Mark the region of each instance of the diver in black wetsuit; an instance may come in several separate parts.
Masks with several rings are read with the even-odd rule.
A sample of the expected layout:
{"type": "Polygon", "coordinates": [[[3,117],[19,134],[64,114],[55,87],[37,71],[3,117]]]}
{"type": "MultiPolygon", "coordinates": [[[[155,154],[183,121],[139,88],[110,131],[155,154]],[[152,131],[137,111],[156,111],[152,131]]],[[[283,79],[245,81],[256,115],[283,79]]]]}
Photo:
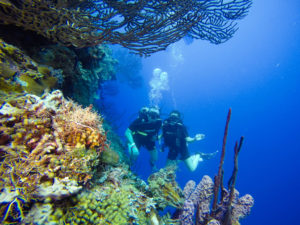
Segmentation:
{"type": "Polygon", "coordinates": [[[160,113],[158,109],[154,107],[143,107],[139,112],[139,117],[133,121],[130,125],[126,130],[125,135],[128,141],[128,148],[131,161],[135,161],[139,155],[139,151],[142,146],[148,150],[150,154],[150,164],[153,172],[157,170],[155,164],[157,160],[157,150],[155,144],[156,140],[158,140],[158,133],[160,129],[162,124],[162,120],[160,118],[160,113]]]}
{"type": "Polygon", "coordinates": [[[204,139],[205,135],[203,134],[196,134],[194,138],[188,136],[187,130],[185,126],[182,121],[181,116],[179,111],[175,110],[170,113],[168,118],[163,122],[162,129],[162,136],[164,140],[164,143],[162,147],[162,152],[165,146],[169,148],[167,165],[176,162],[177,156],[180,155],[180,160],[184,161],[184,162],[190,171],[195,171],[199,163],[205,160],[212,158],[218,152],[211,153],[205,154],[207,153],[198,153],[191,156],[188,150],[188,143],[204,139]]]}

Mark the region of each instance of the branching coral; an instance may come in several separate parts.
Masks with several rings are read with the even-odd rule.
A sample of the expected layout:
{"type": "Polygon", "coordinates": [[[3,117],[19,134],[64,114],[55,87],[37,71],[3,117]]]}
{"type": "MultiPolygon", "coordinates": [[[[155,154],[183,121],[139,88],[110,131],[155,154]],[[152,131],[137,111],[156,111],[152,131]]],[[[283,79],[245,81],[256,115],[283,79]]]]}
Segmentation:
{"type": "Polygon", "coordinates": [[[179,219],[181,225],[194,225],[192,224],[202,225],[225,224],[225,219],[228,212],[228,205],[230,204],[232,208],[230,212],[230,224],[239,224],[239,220],[250,214],[250,211],[254,203],[253,197],[251,195],[247,194],[239,198],[239,192],[236,190],[234,190],[234,197],[230,203],[230,192],[223,188],[223,197],[219,203],[216,207],[216,213],[214,217],[210,217],[210,205],[213,195],[213,190],[214,184],[212,180],[209,176],[204,176],[196,188],[194,181],[189,181],[184,188],[185,200],[183,208],[179,210],[177,210],[173,217],[175,219],[179,219]],[[193,222],[196,220],[196,223],[193,222]]]}
{"type": "MultiPolygon", "coordinates": [[[[83,108],[70,101],[66,101],[59,90],[41,97],[30,95],[25,95],[11,100],[2,105],[0,109],[0,139],[2,140],[0,148],[1,157],[0,168],[0,172],[1,180],[0,187],[2,191],[7,189],[7,192],[14,192],[18,191],[18,197],[11,200],[9,204],[13,206],[23,199],[26,203],[32,201],[36,198],[43,200],[49,197],[53,197],[57,199],[73,194],[75,189],[80,191],[80,187],[76,188],[77,183],[82,184],[87,183],[92,177],[94,168],[98,165],[100,153],[107,148],[105,133],[102,128],[102,119],[90,108],[83,108]],[[52,186],[54,184],[58,184],[56,189],[51,189],[51,193],[45,194],[48,186],[52,186]]],[[[5,205],[0,205],[2,210],[5,205]]],[[[3,219],[8,219],[5,215],[3,219]]],[[[18,219],[22,219],[21,215],[18,219]]]]}
{"type": "Polygon", "coordinates": [[[183,209],[179,210],[174,214],[174,218],[179,218],[181,223],[185,225],[194,225],[194,218],[195,208],[197,212],[196,219],[196,225],[228,225],[239,224],[239,219],[243,218],[250,213],[250,211],[254,203],[253,197],[248,194],[240,198],[238,192],[235,188],[235,183],[237,175],[238,165],[238,154],[240,151],[244,138],[242,136],[238,145],[237,141],[236,143],[234,151],[234,169],[231,177],[229,181],[229,192],[223,186],[223,167],[228,129],[231,116],[231,109],[229,109],[226,122],[222,147],[222,152],[218,171],[218,175],[216,175],[213,183],[210,177],[204,176],[200,183],[199,183],[195,189],[195,181],[189,181],[184,188],[185,201],[183,209]],[[221,197],[219,202],[218,193],[219,189],[221,189],[221,197]],[[213,202],[210,212],[210,202],[213,196],[213,202]]]}
{"type": "Polygon", "coordinates": [[[86,108],[83,108],[72,101],[68,101],[63,103],[60,108],[58,114],[54,118],[54,126],[58,134],[58,136],[62,137],[62,140],[66,145],[79,148],[88,148],[92,149],[96,147],[103,146],[106,140],[105,136],[102,135],[104,132],[101,119],[97,113],[92,111],[92,105],[86,108]]]}
{"type": "Polygon", "coordinates": [[[217,44],[225,41],[232,37],[237,28],[234,21],[243,18],[247,13],[251,5],[251,0],[231,0],[226,2],[219,0],[208,1],[200,0],[174,0],[170,1],[160,0],[152,0],[148,1],[142,0],[133,1],[103,0],[93,0],[75,1],[71,0],[61,1],[37,0],[18,0],[10,1],[0,2],[0,24],[13,24],[35,32],[62,44],[80,47],[95,45],[100,43],[107,42],[114,44],[120,44],[125,47],[143,55],[148,55],[154,52],[166,49],[167,46],[179,40],[186,35],[196,39],[208,40],[213,43],[217,44]]]}

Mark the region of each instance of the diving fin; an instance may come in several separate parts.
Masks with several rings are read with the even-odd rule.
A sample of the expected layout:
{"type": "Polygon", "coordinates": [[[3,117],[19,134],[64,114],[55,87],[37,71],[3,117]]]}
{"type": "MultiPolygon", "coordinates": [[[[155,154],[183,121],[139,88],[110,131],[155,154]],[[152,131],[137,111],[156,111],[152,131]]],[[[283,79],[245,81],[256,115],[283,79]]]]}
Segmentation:
{"type": "Polygon", "coordinates": [[[205,153],[201,152],[199,153],[202,159],[204,160],[208,160],[214,157],[215,157],[218,152],[218,150],[212,153],[205,153]]]}

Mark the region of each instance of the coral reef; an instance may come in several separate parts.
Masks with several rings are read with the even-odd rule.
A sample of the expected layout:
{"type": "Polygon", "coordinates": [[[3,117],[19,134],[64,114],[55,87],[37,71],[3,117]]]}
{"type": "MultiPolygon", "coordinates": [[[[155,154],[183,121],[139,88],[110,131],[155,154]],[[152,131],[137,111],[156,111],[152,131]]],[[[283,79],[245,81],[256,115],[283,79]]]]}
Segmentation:
{"type": "MultiPolygon", "coordinates": [[[[13,93],[21,93],[25,92],[41,96],[45,90],[51,90],[59,87],[63,92],[65,96],[70,97],[77,102],[85,106],[89,105],[99,98],[98,90],[101,84],[105,81],[115,79],[115,67],[116,61],[112,58],[110,49],[104,45],[91,47],[78,50],[74,50],[60,45],[45,45],[30,51],[30,58],[26,51],[9,44],[0,39],[0,72],[2,76],[0,78],[0,91],[1,101],[13,93]]],[[[19,46],[23,48],[24,46],[19,46]]]]}
{"type": "MultiPolygon", "coordinates": [[[[254,200],[252,196],[248,194],[245,195],[241,197],[239,197],[239,193],[235,188],[234,191],[233,198],[231,202],[230,199],[230,193],[232,192],[227,191],[224,187],[223,192],[224,196],[222,200],[217,206],[217,208],[215,218],[211,218],[211,220],[216,220],[220,222],[220,224],[239,224],[239,220],[244,218],[251,213],[250,212],[250,211],[254,204],[254,200]],[[227,219],[228,209],[229,203],[232,209],[230,212],[230,220],[228,223],[227,219]]],[[[199,224],[203,224],[205,223],[201,223],[199,224]]]]}
{"type": "Polygon", "coordinates": [[[70,97],[77,102],[85,106],[93,103],[95,99],[99,99],[98,89],[103,82],[116,79],[115,74],[115,69],[116,61],[112,58],[110,49],[106,45],[101,45],[80,49],[73,49],[58,45],[44,45],[32,53],[32,58],[38,63],[50,66],[63,72],[62,76],[58,80],[63,81],[60,86],[65,96],[70,97]]]}
{"type": "Polygon", "coordinates": [[[237,29],[235,21],[241,19],[246,16],[251,4],[251,0],[231,0],[226,2],[219,0],[208,1],[200,0],[196,1],[192,0],[186,0],[164,1],[160,0],[136,1],[118,1],[114,0],[106,1],[97,0],[93,1],[85,0],[77,1],[69,0],[65,1],[33,0],[17,0],[11,1],[7,0],[0,2],[0,24],[11,25],[22,27],[26,30],[30,30],[35,32],[56,42],[67,46],[71,45],[78,47],[94,46],[98,44],[105,43],[119,44],[133,51],[142,55],[149,55],[160,50],[164,50],[171,44],[178,41],[183,37],[188,36],[195,39],[208,40],[212,43],[217,44],[224,42],[231,38],[237,29]]]}
{"type": "Polygon", "coordinates": [[[151,198],[149,198],[142,193],[135,189],[133,185],[122,185],[122,187],[117,187],[112,184],[100,187],[98,186],[88,192],[84,192],[76,197],[78,199],[78,203],[72,209],[72,216],[67,216],[66,224],[118,224],[122,225],[129,224],[146,224],[153,212],[154,214],[155,204],[151,198]]]}
{"type": "Polygon", "coordinates": [[[153,196],[154,200],[157,202],[157,206],[158,210],[163,209],[167,206],[172,206],[176,208],[181,208],[184,200],[182,191],[175,180],[176,176],[175,172],[176,168],[174,166],[170,166],[163,169],[161,169],[157,172],[153,174],[150,175],[148,179],[149,185],[149,190],[153,196]]]}
{"type": "MultiPolygon", "coordinates": [[[[210,216],[211,211],[210,206],[213,195],[214,184],[211,178],[207,175],[202,178],[199,184],[195,188],[195,182],[191,180],[185,185],[183,193],[184,193],[185,199],[184,205],[182,209],[177,210],[173,216],[173,219],[179,219],[181,225],[191,225],[195,224],[202,225],[224,224],[224,220],[227,214],[228,210],[228,206],[230,197],[230,193],[225,189],[222,190],[224,191],[222,200],[217,204],[216,215],[213,217],[210,216]],[[196,223],[194,222],[196,219],[196,223]]],[[[239,192],[236,190],[234,190],[234,197],[231,203],[232,210],[231,213],[231,219],[230,224],[239,224],[239,220],[250,214],[250,211],[254,203],[253,197],[251,195],[247,194],[239,198],[239,192]]]]}
{"type": "Polygon", "coordinates": [[[111,52],[109,48],[104,45],[97,46],[86,48],[77,51],[78,61],[76,67],[76,72],[72,78],[72,91],[67,93],[74,99],[85,106],[88,103],[93,103],[95,99],[99,99],[99,95],[98,90],[101,84],[106,81],[115,79],[115,66],[116,62],[111,56],[111,52]]]}
{"type": "Polygon", "coordinates": [[[68,203],[64,202],[56,203],[55,208],[53,204],[45,203],[44,204],[36,203],[32,208],[24,220],[26,224],[32,223],[37,225],[48,224],[118,224],[122,225],[133,224],[158,224],[160,218],[155,209],[155,203],[153,199],[145,194],[143,190],[138,188],[135,186],[137,177],[134,176],[128,169],[128,167],[120,166],[103,171],[99,180],[95,181],[97,185],[96,185],[91,189],[83,191],[77,195],[70,198],[68,203]],[[155,220],[157,223],[150,222],[155,220]],[[41,215],[36,215],[38,213],[41,215]]]}
{"type": "Polygon", "coordinates": [[[57,80],[61,73],[59,70],[54,70],[52,67],[40,65],[35,62],[22,51],[18,48],[12,45],[7,44],[0,38],[0,71],[1,75],[0,82],[0,89],[1,103],[10,93],[20,93],[25,92],[33,94],[40,95],[44,92],[45,89],[52,89],[56,86],[57,80]]]}
{"type": "MultiPolygon", "coordinates": [[[[49,49],[44,49],[32,59],[21,50],[0,40],[0,198],[0,224],[138,224],[194,224],[196,216],[196,224],[204,225],[209,224],[239,224],[239,220],[249,214],[254,201],[251,195],[240,196],[235,187],[237,173],[238,154],[241,148],[243,137],[235,147],[234,169],[227,190],[223,186],[223,164],[228,127],[231,110],[228,114],[223,142],[223,147],[219,170],[214,183],[208,176],[204,176],[198,186],[191,180],[182,191],[175,180],[175,167],[167,167],[151,175],[148,180],[149,184],[135,176],[129,169],[122,142],[89,103],[93,100],[100,83],[114,78],[114,61],[105,45],[76,50],[54,45],[49,49]],[[61,91],[49,91],[58,85],[64,88],[69,85],[71,95],[90,106],[85,107],[64,98],[61,91]],[[163,210],[168,206],[177,207],[177,218],[172,219],[167,215],[160,217],[156,211],[163,210]],[[210,204],[213,194],[215,199],[211,211],[210,204]],[[221,189],[220,202],[216,193],[221,189]]],[[[0,7],[15,7],[16,1],[0,1],[0,7]]],[[[71,4],[71,1],[58,1],[62,4],[71,4]]],[[[76,5],[79,1],[72,1],[76,5]]]]}
{"type": "Polygon", "coordinates": [[[240,152],[244,137],[240,137],[240,143],[236,142],[234,150],[234,167],[232,175],[228,183],[229,191],[226,190],[223,185],[223,166],[225,154],[225,150],[231,113],[231,108],[230,108],[227,115],[222,147],[222,152],[219,165],[218,172],[214,179],[214,184],[210,177],[204,176],[200,183],[199,183],[195,189],[195,181],[189,181],[186,185],[183,192],[185,197],[184,207],[180,210],[177,210],[174,214],[173,218],[179,218],[180,224],[187,225],[194,225],[194,218],[195,208],[197,212],[195,221],[197,225],[228,225],[239,224],[239,220],[250,214],[250,211],[254,204],[254,200],[252,196],[248,194],[240,198],[239,197],[239,193],[235,188],[235,184],[238,168],[238,153],[240,152]],[[218,194],[220,188],[221,193],[221,197],[219,202],[218,194]],[[210,211],[210,204],[212,197],[213,199],[212,206],[210,211]]]}
{"type": "Polygon", "coordinates": [[[0,138],[1,142],[0,151],[0,162],[1,190],[10,193],[11,198],[2,202],[0,206],[2,221],[9,222],[20,221],[23,217],[23,204],[38,200],[46,201],[58,199],[75,194],[81,189],[80,185],[84,185],[92,178],[93,172],[99,163],[100,153],[108,147],[106,141],[105,133],[102,127],[102,121],[99,115],[92,111],[91,107],[85,109],[71,101],[66,101],[60,91],[54,91],[51,93],[47,93],[40,97],[28,94],[20,96],[5,102],[0,109],[0,138]],[[18,214],[18,216],[11,216],[11,214],[18,214]]]}
{"type": "Polygon", "coordinates": [[[181,224],[193,224],[193,217],[195,209],[199,208],[198,213],[198,220],[203,223],[205,220],[210,211],[210,202],[212,197],[213,191],[213,182],[209,176],[204,176],[198,185],[195,188],[195,182],[193,181],[189,181],[186,185],[183,192],[184,192],[185,200],[183,209],[179,213],[179,218],[181,222],[181,224]]]}

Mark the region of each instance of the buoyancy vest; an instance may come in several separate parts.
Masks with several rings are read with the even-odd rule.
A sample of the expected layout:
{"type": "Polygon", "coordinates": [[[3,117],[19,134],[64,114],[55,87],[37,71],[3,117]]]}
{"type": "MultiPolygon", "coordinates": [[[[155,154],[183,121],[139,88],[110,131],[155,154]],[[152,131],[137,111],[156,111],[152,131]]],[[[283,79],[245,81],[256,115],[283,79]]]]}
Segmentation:
{"type": "Polygon", "coordinates": [[[187,136],[187,134],[186,129],[182,122],[179,118],[167,118],[163,123],[162,129],[163,133],[164,143],[168,146],[179,147],[187,143],[185,139],[187,136]]]}
{"type": "Polygon", "coordinates": [[[150,137],[155,136],[157,135],[162,123],[161,119],[152,120],[146,121],[143,119],[138,118],[138,119],[133,122],[130,126],[129,129],[132,131],[133,135],[149,136],[150,137]]]}

